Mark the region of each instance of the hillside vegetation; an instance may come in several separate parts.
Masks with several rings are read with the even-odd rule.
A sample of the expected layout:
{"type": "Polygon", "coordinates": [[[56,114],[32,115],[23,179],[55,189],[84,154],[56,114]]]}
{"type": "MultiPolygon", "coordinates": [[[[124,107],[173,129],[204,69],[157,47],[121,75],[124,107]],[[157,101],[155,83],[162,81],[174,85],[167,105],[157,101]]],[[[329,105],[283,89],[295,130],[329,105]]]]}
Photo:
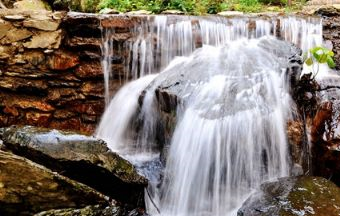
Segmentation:
{"type": "Polygon", "coordinates": [[[168,10],[178,10],[190,14],[200,15],[201,14],[214,14],[223,11],[261,12],[262,11],[287,11],[298,10],[305,4],[306,0],[56,0],[53,4],[68,5],[69,8],[73,10],[88,12],[97,12],[105,8],[111,8],[121,12],[126,12],[140,10],[146,10],[156,14],[168,10]]]}

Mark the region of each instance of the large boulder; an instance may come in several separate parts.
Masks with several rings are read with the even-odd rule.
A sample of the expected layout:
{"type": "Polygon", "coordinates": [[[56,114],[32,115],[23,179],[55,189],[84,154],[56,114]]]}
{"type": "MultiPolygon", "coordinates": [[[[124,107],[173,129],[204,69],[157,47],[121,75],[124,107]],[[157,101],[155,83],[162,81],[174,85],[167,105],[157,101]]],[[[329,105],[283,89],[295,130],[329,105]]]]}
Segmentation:
{"type": "Polygon", "coordinates": [[[143,196],[144,188],[147,184],[147,180],[138,174],[133,165],[115,153],[110,151],[104,141],[91,137],[72,133],[29,126],[19,127],[14,126],[3,129],[2,138],[4,144],[1,148],[27,158],[38,163],[43,165],[52,170],[70,178],[90,186],[108,196],[124,203],[129,204],[133,207],[138,206],[143,206],[143,196]]]}
{"type": "Polygon", "coordinates": [[[108,205],[107,198],[103,195],[99,193],[87,186],[64,177],[29,160],[0,150],[0,215],[31,215],[35,213],[52,209],[65,208],[83,208],[89,205],[108,205]]]}
{"type": "Polygon", "coordinates": [[[340,189],[333,183],[323,178],[303,176],[304,177],[297,177],[283,178],[274,182],[264,183],[261,187],[261,189],[248,198],[238,212],[238,216],[288,216],[305,215],[305,216],[314,215],[321,216],[340,215],[340,189]]]}

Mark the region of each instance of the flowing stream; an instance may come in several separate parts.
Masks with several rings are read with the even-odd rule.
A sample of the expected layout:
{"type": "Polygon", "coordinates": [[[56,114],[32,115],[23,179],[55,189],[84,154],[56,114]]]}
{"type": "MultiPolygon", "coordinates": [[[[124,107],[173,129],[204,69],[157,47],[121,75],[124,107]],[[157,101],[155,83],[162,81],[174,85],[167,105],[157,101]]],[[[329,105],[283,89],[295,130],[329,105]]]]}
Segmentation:
{"type": "MultiPolygon", "coordinates": [[[[126,70],[135,80],[126,84],[112,99],[97,130],[97,135],[108,142],[110,148],[118,152],[133,162],[140,171],[149,178],[150,183],[146,193],[146,205],[149,214],[165,216],[211,216],[236,215],[237,210],[253,189],[259,186],[262,182],[291,174],[286,133],[286,122],[292,115],[292,103],[289,93],[285,70],[288,66],[288,58],[291,50],[287,44],[271,36],[275,36],[294,43],[303,50],[322,43],[322,28],[320,19],[291,17],[259,18],[241,18],[227,19],[218,17],[212,18],[183,17],[176,21],[165,16],[155,16],[148,19],[133,30],[136,36],[135,40],[126,43],[125,48],[131,50],[126,70]],[[155,92],[159,87],[176,96],[178,101],[173,129],[168,146],[160,142],[156,134],[160,132],[158,123],[163,120],[155,92]]],[[[103,29],[103,66],[105,78],[109,78],[112,72],[107,62],[112,48],[108,35],[115,31],[111,29],[103,29]]],[[[106,101],[110,101],[108,90],[106,101]]]]}

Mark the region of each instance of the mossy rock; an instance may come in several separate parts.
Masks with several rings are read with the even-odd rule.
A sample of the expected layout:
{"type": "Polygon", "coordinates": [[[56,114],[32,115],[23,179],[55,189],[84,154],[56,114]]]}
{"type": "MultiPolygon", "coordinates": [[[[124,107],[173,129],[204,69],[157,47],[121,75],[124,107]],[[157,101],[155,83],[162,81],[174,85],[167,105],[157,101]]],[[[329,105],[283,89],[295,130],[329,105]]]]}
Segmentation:
{"type": "Polygon", "coordinates": [[[8,152],[0,151],[0,215],[30,215],[39,212],[57,208],[82,208],[89,205],[108,205],[107,198],[101,194],[89,187],[53,172],[46,168],[31,161],[8,152]]]}
{"type": "Polygon", "coordinates": [[[252,195],[243,205],[238,212],[238,216],[298,216],[296,215],[310,216],[314,215],[321,216],[331,216],[340,215],[340,188],[333,183],[321,177],[314,177],[303,176],[297,177],[282,178],[274,182],[265,183],[261,186],[261,190],[252,195]]]}
{"type": "Polygon", "coordinates": [[[88,185],[106,195],[123,203],[131,204],[132,208],[143,206],[143,202],[144,188],[147,184],[147,180],[142,176],[138,174],[134,166],[129,162],[110,150],[104,141],[91,136],[87,136],[65,131],[54,130],[30,126],[12,126],[1,130],[2,134],[3,144],[0,148],[31,160],[65,176],[88,185]]]}

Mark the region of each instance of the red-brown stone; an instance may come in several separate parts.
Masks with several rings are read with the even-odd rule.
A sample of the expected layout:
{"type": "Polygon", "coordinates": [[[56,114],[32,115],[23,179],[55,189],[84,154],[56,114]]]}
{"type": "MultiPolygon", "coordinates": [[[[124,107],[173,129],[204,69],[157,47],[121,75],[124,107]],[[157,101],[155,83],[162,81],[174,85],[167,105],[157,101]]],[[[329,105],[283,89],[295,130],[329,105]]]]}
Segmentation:
{"type": "Polygon", "coordinates": [[[102,78],[103,76],[102,67],[99,61],[93,61],[91,62],[85,62],[75,69],[75,75],[80,78],[88,79],[95,78],[102,78]]]}
{"type": "Polygon", "coordinates": [[[14,107],[12,107],[6,106],[3,111],[4,113],[14,116],[18,116],[19,114],[18,110],[14,107]]]}
{"type": "Polygon", "coordinates": [[[27,112],[25,116],[26,117],[26,121],[28,125],[31,125],[43,127],[47,127],[51,118],[51,114],[49,113],[45,113],[31,112],[27,112]]]}
{"type": "Polygon", "coordinates": [[[82,114],[95,115],[101,115],[104,111],[104,103],[98,101],[95,101],[91,102],[76,102],[69,104],[72,111],[82,114]]]}
{"type": "Polygon", "coordinates": [[[74,67],[78,65],[79,63],[79,57],[74,54],[70,52],[64,51],[57,51],[59,52],[55,52],[53,56],[49,59],[49,65],[50,69],[55,70],[66,70],[74,67]]]}

